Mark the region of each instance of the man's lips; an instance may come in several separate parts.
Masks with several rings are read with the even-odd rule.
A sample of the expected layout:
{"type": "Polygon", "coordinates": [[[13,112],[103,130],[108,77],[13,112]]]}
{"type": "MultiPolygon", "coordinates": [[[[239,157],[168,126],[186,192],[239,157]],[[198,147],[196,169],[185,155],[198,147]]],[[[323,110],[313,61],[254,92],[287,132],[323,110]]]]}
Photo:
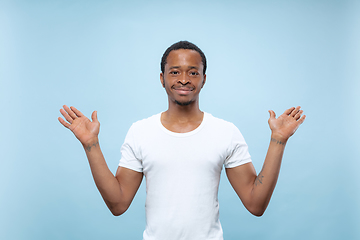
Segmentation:
{"type": "Polygon", "coordinates": [[[177,93],[182,94],[187,94],[194,90],[194,88],[188,87],[173,87],[173,88],[177,93]]]}

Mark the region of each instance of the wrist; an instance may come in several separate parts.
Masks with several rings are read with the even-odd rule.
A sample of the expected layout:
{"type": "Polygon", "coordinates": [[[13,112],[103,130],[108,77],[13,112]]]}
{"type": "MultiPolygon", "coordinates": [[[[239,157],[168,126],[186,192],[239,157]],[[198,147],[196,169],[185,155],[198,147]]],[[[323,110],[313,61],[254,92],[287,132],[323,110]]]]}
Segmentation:
{"type": "Polygon", "coordinates": [[[95,147],[99,146],[99,139],[97,137],[93,137],[95,138],[90,139],[87,141],[83,143],[82,144],[85,150],[89,152],[95,147]]]}
{"type": "Polygon", "coordinates": [[[288,138],[286,138],[279,134],[273,133],[271,135],[271,142],[274,142],[278,144],[285,145],[287,142],[288,138]]]}

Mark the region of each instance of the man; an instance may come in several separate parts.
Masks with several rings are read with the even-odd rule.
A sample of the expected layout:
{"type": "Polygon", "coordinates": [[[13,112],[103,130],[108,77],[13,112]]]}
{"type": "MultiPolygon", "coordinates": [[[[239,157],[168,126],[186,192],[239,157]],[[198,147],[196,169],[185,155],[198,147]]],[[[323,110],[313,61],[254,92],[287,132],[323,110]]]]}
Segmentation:
{"type": "Polygon", "coordinates": [[[277,181],[284,149],[288,139],[305,119],[299,106],[288,109],[277,119],[273,110],[269,111],[270,117],[268,122],[271,130],[270,145],[261,171],[258,176],[251,162],[247,146],[239,130],[232,124],[199,110],[199,94],[206,81],[206,57],[196,45],[186,41],[180,41],[167,49],[162,58],[160,80],[168,96],[168,107],[166,111],[135,123],[131,126],[121,149],[122,156],[115,177],[108,168],[99,146],[98,135],[100,126],[96,110],[92,114],[92,122],[75,108],[65,106],[60,111],[65,119],[59,118],[60,123],[72,131],[84,147],[96,185],[110,211],[115,215],[122,215],[130,205],[145,174],[147,191],[146,206],[146,228],[143,235],[145,240],[206,239],[219,240],[224,238],[219,220],[219,208],[217,194],[222,166],[225,166],[228,179],[246,208],[254,215],[262,216],[269,202],[277,181]]]}

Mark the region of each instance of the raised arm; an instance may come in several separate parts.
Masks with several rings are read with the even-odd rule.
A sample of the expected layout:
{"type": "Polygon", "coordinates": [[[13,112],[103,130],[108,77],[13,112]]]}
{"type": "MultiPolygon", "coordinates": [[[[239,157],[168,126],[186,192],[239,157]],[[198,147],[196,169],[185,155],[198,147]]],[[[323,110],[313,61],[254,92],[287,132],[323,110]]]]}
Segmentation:
{"type": "Polygon", "coordinates": [[[277,181],[285,146],[289,138],[294,134],[297,129],[305,120],[305,115],[301,116],[303,112],[299,107],[296,108],[292,107],[277,118],[272,110],[269,111],[270,117],[268,122],[271,130],[272,131],[268,151],[262,169],[258,175],[257,174],[251,162],[234,168],[227,168],[226,171],[228,178],[235,191],[247,209],[253,214],[257,216],[261,216],[267,208],[269,202],[277,181]]]}
{"type": "Polygon", "coordinates": [[[74,107],[67,107],[65,104],[60,111],[65,119],[59,117],[58,119],[62,125],[72,131],[73,133],[83,146],[87,156],[95,183],[107,206],[114,215],[120,215],[126,211],[130,205],[141,183],[144,174],[125,168],[118,167],[115,177],[108,167],[100,148],[98,136],[100,127],[100,124],[97,118],[97,111],[93,112],[91,117],[93,121],[91,121],[78,110],[74,107]]]}

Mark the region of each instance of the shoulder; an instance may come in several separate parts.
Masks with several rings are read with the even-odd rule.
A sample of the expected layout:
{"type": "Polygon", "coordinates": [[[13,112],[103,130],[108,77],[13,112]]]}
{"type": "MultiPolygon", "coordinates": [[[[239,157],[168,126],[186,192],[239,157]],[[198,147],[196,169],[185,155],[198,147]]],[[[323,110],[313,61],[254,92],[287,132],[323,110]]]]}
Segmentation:
{"type": "Polygon", "coordinates": [[[207,114],[207,130],[225,138],[234,140],[234,139],[238,140],[239,139],[243,141],[243,137],[240,131],[233,123],[220,118],[215,117],[208,113],[204,113],[207,114]]]}
{"type": "Polygon", "coordinates": [[[157,124],[160,118],[160,114],[162,113],[158,113],[158,114],[153,115],[147,118],[140,120],[137,121],[132,124],[131,128],[134,129],[139,129],[148,128],[157,124]]]}
{"type": "Polygon", "coordinates": [[[223,119],[216,117],[215,118],[212,114],[204,112],[205,115],[206,113],[207,123],[213,127],[220,128],[224,130],[224,129],[233,130],[238,128],[232,123],[223,119]]]}
{"type": "Polygon", "coordinates": [[[135,142],[140,140],[145,137],[147,137],[155,133],[153,132],[157,129],[156,125],[158,124],[156,120],[160,118],[160,113],[147,118],[134,122],[130,127],[126,135],[126,141],[135,142]]]}
{"type": "Polygon", "coordinates": [[[137,136],[144,136],[150,134],[156,134],[153,132],[160,128],[158,127],[160,120],[160,114],[162,113],[158,113],[147,118],[134,122],[130,127],[128,131],[128,135],[137,136]]]}

